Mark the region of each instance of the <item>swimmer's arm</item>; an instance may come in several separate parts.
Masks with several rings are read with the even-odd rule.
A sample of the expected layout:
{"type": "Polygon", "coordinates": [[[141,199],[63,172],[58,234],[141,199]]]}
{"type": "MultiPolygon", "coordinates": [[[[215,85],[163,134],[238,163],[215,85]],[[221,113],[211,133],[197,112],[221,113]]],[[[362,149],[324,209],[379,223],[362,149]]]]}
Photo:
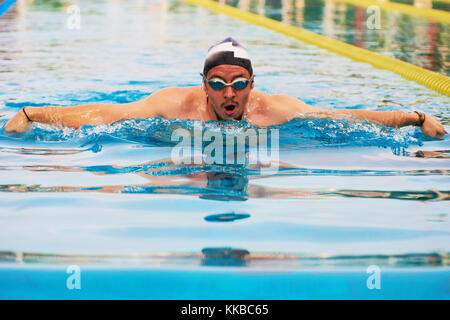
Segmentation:
{"type": "Polygon", "coordinates": [[[26,107],[21,110],[5,124],[5,132],[14,132],[19,133],[29,129],[31,122],[34,121],[74,128],[78,128],[84,125],[110,124],[115,122],[134,118],[139,119],[161,116],[160,106],[165,105],[167,108],[170,101],[167,97],[167,88],[156,92],[145,99],[131,103],[119,104],[93,104],[65,107],[54,106],[38,107],[26,107]]]}
{"type": "MultiPolygon", "coordinates": [[[[289,120],[297,116],[310,117],[325,117],[331,119],[342,119],[351,116],[364,120],[374,121],[386,126],[398,128],[404,126],[415,125],[420,121],[419,116],[416,112],[409,113],[398,111],[376,111],[353,109],[328,110],[310,106],[299,100],[292,97],[283,95],[282,99],[285,105],[289,105],[288,111],[289,115],[289,120]]],[[[426,115],[425,120],[421,127],[421,129],[424,135],[432,137],[441,138],[446,134],[445,129],[438,119],[430,115],[426,115]]]]}

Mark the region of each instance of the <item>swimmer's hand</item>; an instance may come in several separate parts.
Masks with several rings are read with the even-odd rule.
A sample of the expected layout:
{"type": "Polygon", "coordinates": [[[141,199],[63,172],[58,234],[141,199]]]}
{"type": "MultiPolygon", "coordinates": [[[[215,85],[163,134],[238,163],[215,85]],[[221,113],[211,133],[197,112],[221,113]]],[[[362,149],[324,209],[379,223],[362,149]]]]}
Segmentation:
{"type": "Polygon", "coordinates": [[[426,114],[425,116],[425,120],[422,125],[421,128],[423,134],[430,137],[442,139],[446,133],[444,127],[441,123],[436,117],[426,114]]]}
{"type": "Polygon", "coordinates": [[[7,122],[4,128],[6,134],[7,133],[13,132],[17,133],[21,133],[29,129],[31,125],[31,121],[29,121],[22,108],[16,115],[7,122]]]}

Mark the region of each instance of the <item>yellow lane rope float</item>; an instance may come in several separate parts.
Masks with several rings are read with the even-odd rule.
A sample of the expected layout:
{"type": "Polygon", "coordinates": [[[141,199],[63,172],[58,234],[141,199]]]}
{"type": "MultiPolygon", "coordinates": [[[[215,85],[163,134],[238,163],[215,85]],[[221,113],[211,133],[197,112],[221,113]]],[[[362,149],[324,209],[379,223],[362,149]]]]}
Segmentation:
{"type": "Polygon", "coordinates": [[[449,24],[450,22],[450,13],[442,10],[431,9],[425,8],[420,8],[410,5],[403,4],[399,3],[389,2],[384,2],[373,0],[333,0],[339,2],[343,2],[352,4],[356,6],[366,7],[373,6],[377,6],[384,10],[397,11],[399,12],[417,16],[422,16],[438,22],[449,24]]]}
{"type": "Polygon", "coordinates": [[[444,75],[439,74],[399,60],[385,56],[330,38],[321,35],[268,18],[252,13],[240,10],[239,9],[210,0],[184,0],[189,3],[207,8],[212,11],[228,15],[259,26],[262,26],[269,29],[328,50],[361,62],[368,63],[378,68],[393,72],[409,80],[411,80],[435,90],[446,95],[450,96],[450,78],[444,75]]]}

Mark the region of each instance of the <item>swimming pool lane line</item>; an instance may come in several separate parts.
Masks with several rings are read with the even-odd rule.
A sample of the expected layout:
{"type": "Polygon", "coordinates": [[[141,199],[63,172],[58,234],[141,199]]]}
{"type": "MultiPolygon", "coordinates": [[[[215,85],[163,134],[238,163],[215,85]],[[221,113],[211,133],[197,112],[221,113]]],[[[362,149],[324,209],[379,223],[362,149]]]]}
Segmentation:
{"type": "Polygon", "coordinates": [[[17,0],[7,0],[0,4],[0,18],[16,1],[17,0]]]}
{"type": "Polygon", "coordinates": [[[210,0],[184,0],[188,3],[204,7],[212,11],[228,15],[242,20],[252,24],[264,27],[271,30],[330,51],[360,62],[368,63],[377,68],[393,72],[409,80],[413,81],[444,94],[450,97],[450,78],[446,76],[414,65],[394,58],[389,57],[333,39],[311,32],[299,27],[289,25],[263,16],[238,9],[228,5],[223,4],[210,0]]]}
{"type": "MultiPolygon", "coordinates": [[[[422,16],[441,23],[450,24],[450,13],[442,10],[415,7],[411,5],[391,2],[382,2],[375,0],[332,0],[338,2],[342,2],[352,4],[356,6],[362,7],[377,6],[384,10],[395,11],[412,15],[418,16],[422,16]]],[[[446,3],[450,3],[450,1],[446,3]]]]}

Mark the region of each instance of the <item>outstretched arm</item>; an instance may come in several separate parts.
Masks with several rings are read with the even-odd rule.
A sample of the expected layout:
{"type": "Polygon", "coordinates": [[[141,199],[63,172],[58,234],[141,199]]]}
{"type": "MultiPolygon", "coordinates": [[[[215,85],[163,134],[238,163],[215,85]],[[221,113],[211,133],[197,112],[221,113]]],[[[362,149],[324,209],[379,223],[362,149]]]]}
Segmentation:
{"type": "Polygon", "coordinates": [[[14,132],[18,133],[26,131],[30,126],[32,121],[58,125],[75,128],[79,128],[83,125],[87,125],[110,124],[119,121],[133,118],[140,119],[161,116],[161,106],[167,107],[167,103],[171,103],[172,99],[169,99],[174,88],[168,88],[158,91],[143,100],[135,102],[122,104],[91,104],[67,107],[50,106],[44,107],[25,107],[6,123],[5,128],[5,132],[14,132]]]}
{"type": "Polygon", "coordinates": [[[353,109],[328,110],[310,106],[295,98],[285,95],[277,95],[279,101],[286,106],[290,106],[287,109],[289,119],[292,119],[300,113],[304,116],[323,117],[334,119],[342,119],[349,115],[360,119],[378,122],[382,125],[397,128],[410,125],[420,126],[424,135],[437,138],[441,138],[446,134],[444,127],[436,117],[427,114],[412,112],[414,113],[409,113],[398,111],[376,111],[353,109]]]}

